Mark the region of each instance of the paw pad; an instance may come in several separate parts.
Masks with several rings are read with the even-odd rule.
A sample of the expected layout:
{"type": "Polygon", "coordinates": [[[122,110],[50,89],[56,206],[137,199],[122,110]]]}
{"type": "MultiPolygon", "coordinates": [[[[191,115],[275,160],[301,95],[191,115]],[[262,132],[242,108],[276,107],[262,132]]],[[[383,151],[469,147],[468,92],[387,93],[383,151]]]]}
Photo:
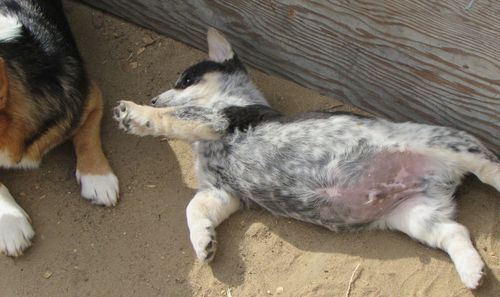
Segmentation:
{"type": "Polygon", "coordinates": [[[213,227],[209,227],[199,228],[193,228],[190,235],[192,244],[196,253],[198,258],[204,262],[208,262],[212,261],[215,256],[215,254],[217,247],[217,243],[215,235],[215,231],[213,227]]]}

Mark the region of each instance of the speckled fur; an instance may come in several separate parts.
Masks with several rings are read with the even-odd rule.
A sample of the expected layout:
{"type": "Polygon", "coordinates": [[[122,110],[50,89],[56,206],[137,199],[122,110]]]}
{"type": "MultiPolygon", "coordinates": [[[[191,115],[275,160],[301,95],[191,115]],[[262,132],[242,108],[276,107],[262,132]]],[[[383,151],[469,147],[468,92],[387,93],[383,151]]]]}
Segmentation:
{"type": "MultiPolygon", "coordinates": [[[[464,284],[470,288],[477,288],[482,276],[483,262],[471,242],[466,228],[452,220],[455,210],[453,195],[456,187],[465,173],[471,172],[500,191],[500,164],[494,154],[490,152],[474,137],[464,132],[449,128],[411,123],[395,123],[382,119],[343,114],[319,112],[287,117],[271,109],[264,98],[252,83],[242,65],[225,72],[223,64],[235,65],[235,56],[228,42],[217,31],[209,30],[208,38],[211,62],[221,63],[221,67],[211,67],[204,72],[197,65],[182,74],[177,87],[155,98],[150,109],[174,106],[178,110],[174,113],[177,118],[206,122],[221,136],[218,140],[194,140],[195,165],[200,189],[187,208],[187,218],[194,249],[200,259],[210,261],[214,256],[216,245],[214,228],[241,206],[261,206],[274,214],[317,224],[333,230],[368,228],[392,229],[401,231],[430,246],[444,249],[453,260],[464,284]],[[197,69],[196,77],[192,77],[191,69],[197,69]]],[[[124,103],[115,110],[119,121],[142,122],[133,104],[124,103]]]]}

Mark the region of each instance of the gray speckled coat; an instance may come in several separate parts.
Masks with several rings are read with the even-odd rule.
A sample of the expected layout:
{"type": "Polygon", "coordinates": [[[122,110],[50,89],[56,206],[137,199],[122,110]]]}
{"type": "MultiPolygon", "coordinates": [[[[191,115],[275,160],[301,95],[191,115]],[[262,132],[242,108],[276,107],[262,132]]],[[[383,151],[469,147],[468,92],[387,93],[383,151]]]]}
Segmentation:
{"type": "Polygon", "coordinates": [[[443,249],[450,255],[464,284],[470,288],[477,288],[483,273],[483,262],[473,246],[466,228],[453,220],[455,204],[452,196],[464,173],[471,172],[484,182],[500,190],[500,164],[494,154],[490,152],[475,138],[467,133],[450,128],[410,123],[396,123],[385,120],[341,113],[314,112],[287,117],[269,107],[266,100],[250,80],[243,66],[224,37],[215,30],[208,30],[209,59],[190,67],[181,75],[174,88],[152,99],[153,107],[139,106],[132,102],[122,102],[115,110],[115,117],[128,132],[140,135],[159,135],[192,141],[199,181],[199,190],[186,209],[192,244],[199,258],[206,261],[212,260],[216,250],[215,227],[242,206],[260,206],[275,214],[317,224],[333,230],[365,227],[399,230],[430,246],[443,249]]]}

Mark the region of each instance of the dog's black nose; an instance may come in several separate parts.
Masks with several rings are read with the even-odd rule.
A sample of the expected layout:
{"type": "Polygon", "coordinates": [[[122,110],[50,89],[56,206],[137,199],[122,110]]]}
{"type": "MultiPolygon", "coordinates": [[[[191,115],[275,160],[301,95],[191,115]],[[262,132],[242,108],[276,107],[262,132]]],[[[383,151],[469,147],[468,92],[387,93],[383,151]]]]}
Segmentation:
{"type": "Polygon", "coordinates": [[[155,105],[158,99],[158,97],[154,97],[151,101],[151,105],[155,105]]]}

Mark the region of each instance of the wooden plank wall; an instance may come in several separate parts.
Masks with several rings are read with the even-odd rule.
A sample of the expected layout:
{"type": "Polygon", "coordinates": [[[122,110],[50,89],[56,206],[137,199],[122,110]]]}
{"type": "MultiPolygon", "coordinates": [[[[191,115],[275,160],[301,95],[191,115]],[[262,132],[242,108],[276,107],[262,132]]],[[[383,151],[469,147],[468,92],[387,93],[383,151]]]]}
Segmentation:
{"type": "Polygon", "coordinates": [[[409,120],[457,127],[475,134],[498,154],[500,150],[500,0],[403,0],[399,1],[357,0],[332,1],[318,0],[212,0],[83,0],[84,2],[201,49],[206,49],[205,38],[206,28],[211,25],[226,34],[242,59],[256,68],[285,77],[307,87],[315,89],[361,108],[398,121],[409,120]]]}

